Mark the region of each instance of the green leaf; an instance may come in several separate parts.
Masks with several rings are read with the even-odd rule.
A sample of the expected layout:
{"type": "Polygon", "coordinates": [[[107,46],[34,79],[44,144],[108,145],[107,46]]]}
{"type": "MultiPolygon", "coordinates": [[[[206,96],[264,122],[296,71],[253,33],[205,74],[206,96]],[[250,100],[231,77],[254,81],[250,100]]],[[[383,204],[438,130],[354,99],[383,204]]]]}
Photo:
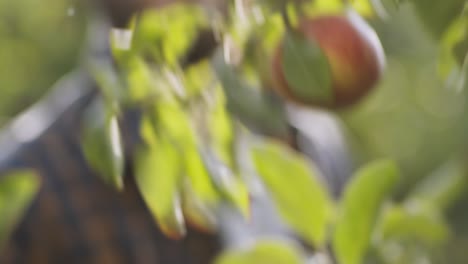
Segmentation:
{"type": "Polygon", "coordinates": [[[416,12],[419,16],[429,32],[436,38],[434,39],[439,39],[452,22],[461,12],[466,1],[464,0],[456,0],[434,1],[430,1],[430,3],[426,0],[412,0],[416,12]]]}
{"type": "Polygon", "coordinates": [[[228,201],[230,201],[240,212],[245,218],[250,218],[250,204],[249,193],[244,181],[239,177],[235,175],[230,175],[224,178],[222,184],[218,185],[218,187],[223,194],[224,194],[228,201]]]}
{"type": "Polygon", "coordinates": [[[119,190],[123,190],[123,178],[124,162],[122,141],[119,128],[117,117],[104,103],[101,99],[97,99],[87,111],[85,115],[84,128],[82,132],[82,146],[85,157],[91,166],[107,184],[109,184],[119,190]]]}
{"type": "Polygon", "coordinates": [[[207,90],[213,83],[215,79],[211,66],[209,62],[205,60],[194,65],[190,67],[184,71],[184,82],[186,90],[188,94],[188,98],[192,98],[195,96],[199,95],[207,90]]]}
{"type": "Polygon", "coordinates": [[[144,100],[153,95],[154,95],[154,89],[155,91],[154,82],[151,75],[152,75],[150,67],[142,58],[138,56],[134,56],[126,62],[125,68],[127,72],[128,91],[130,99],[134,102],[134,101],[139,102],[144,100]]]}
{"type": "Polygon", "coordinates": [[[16,171],[12,171],[6,174],[3,174],[0,180],[0,213],[1,217],[0,222],[0,246],[4,245],[11,233],[38,192],[40,185],[39,177],[36,173],[30,170],[20,170],[16,171]]]}
{"type": "Polygon", "coordinates": [[[387,209],[383,217],[381,227],[380,226],[383,241],[390,240],[408,240],[413,242],[418,242],[425,245],[440,245],[448,239],[450,232],[448,225],[437,210],[430,210],[426,207],[411,206],[395,206],[387,209]]]}
{"type": "Polygon", "coordinates": [[[97,59],[93,58],[87,62],[87,67],[90,71],[91,75],[98,85],[99,90],[103,95],[107,101],[112,102],[121,102],[125,101],[126,91],[125,86],[123,83],[122,76],[113,68],[110,60],[97,59]]]}
{"type": "Polygon", "coordinates": [[[175,147],[166,137],[159,137],[157,144],[147,149],[142,149],[137,153],[135,162],[136,182],[139,189],[146,204],[157,221],[161,230],[168,236],[175,239],[182,237],[186,233],[181,204],[180,194],[182,170],[183,166],[180,158],[180,154],[175,147]]]}
{"type": "Polygon", "coordinates": [[[253,148],[252,153],[254,162],[257,170],[269,190],[271,195],[284,219],[290,224],[292,228],[314,246],[323,246],[325,242],[331,215],[331,204],[325,186],[322,185],[312,171],[309,164],[302,157],[283,146],[278,143],[270,142],[259,145],[253,148]]]}
{"type": "Polygon", "coordinates": [[[254,246],[247,249],[228,250],[221,255],[216,259],[215,264],[298,264],[303,262],[297,249],[293,246],[285,242],[277,240],[266,240],[257,242],[254,246]]]}
{"type": "Polygon", "coordinates": [[[238,209],[241,214],[246,218],[250,218],[250,206],[249,193],[246,185],[242,178],[237,175],[233,171],[230,167],[226,166],[219,158],[209,153],[204,153],[205,163],[207,167],[214,184],[224,199],[231,203],[234,207],[238,209]]]}
{"type": "Polygon", "coordinates": [[[233,131],[234,130],[231,118],[230,117],[225,106],[225,99],[221,89],[217,89],[214,95],[215,99],[214,105],[209,114],[209,118],[208,125],[210,132],[212,142],[214,148],[216,152],[225,163],[230,165],[231,168],[234,164],[233,151],[233,142],[234,138],[233,131]]]}
{"type": "Polygon", "coordinates": [[[334,252],[340,264],[360,264],[369,246],[374,225],[380,208],[385,198],[396,184],[398,177],[398,170],[396,164],[389,160],[379,160],[370,163],[356,172],[355,176],[346,189],[340,205],[340,210],[336,224],[334,236],[332,241],[334,252]]]}
{"type": "Polygon", "coordinates": [[[287,32],[283,41],[282,58],[282,66],[285,78],[294,95],[307,101],[329,102],[333,99],[330,67],[326,57],[316,42],[294,32],[287,32]]]}
{"type": "Polygon", "coordinates": [[[216,231],[218,225],[215,210],[217,204],[221,201],[221,197],[215,192],[213,196],[214,187],[205,186],[210,184],[209,179],[202,179],[205,181],[201,182],[185,181],[183,188],[183,210],[185,218],[188,224],[200,231],[212,233],[212,232],[216,231]],[[195,186],[198,185],[198,188],[195,186]]]}
{"type": "MultiPolygon", "coordinates": [[[[360,15],[365,17],[369,17],[374,15],[374,11],[372,7],[373,7],[375,0],[352,0],[348,2],[345,2],[341,0],[316,0],[314,1],[305,1],[304,6],[305,4],[305,12],[311,16],[320,15],[338,14],[342,14],[343,11],[346,7],[345,3],[350,5],[350,7],[357,11],[360,15]]],[[[398,1],[396,0],[390,0],[393,1],[398,1]]]]}
{"type": "Polygon", "coordinates": [[[286,137],[288,134],[288,127],[284,111],[279,103],[268,100],[257,90],[247,84],[241,77],[234,66],[226,63],[224,59],[222,50],[218,50],[215,55],[212,61],[212,66],[220,82],[224,92],[226,100],[227,109],[240,120],[243,124],[252,129],[259,131],[268,135],[274,135],[277,137],[286,137]]]}
{"type": "Polygon", "coordinates": [[[177,145],[181,146],[186,145],[194,145],[195,141],[194,137],[193,130],[190,123],[188,114],[186,112],[178,102],[174,100],[161,100],[158,101],[155,109],[157,113],[158,123],[159,132],[169,135],[173,139],[177,145]]]}
{"type": "MultiPolygon", "coordinates": [[[[439,67],[439,72],[444,79],[448,77],[452,73],[457,69],[458,71],[464,58],[464,54],[460,58],[456,52],[455,48],[459,44],[467,37],[468,25],[468,18],[464,16],[454,20],[447,29],[442,36],[440,41],[439,62],[438,69],[439,67]]],[[[467,54],[466,53],[466,49],[464,53],[467,54]]]]}
{"type": "Polygon", "coordinates": [[[187,177],[184,185],[183,194],[183,204],[184,214],[189,224],[202,231],[213,231],[217,225],[216,218],[213,211],[222,200],[222,196],[217,190],[201,158],[200,153],[196,150],[194,146],[184,146],[183,150],[185,162],[185,166],[187,177]]]}
{"type": "Polygon", "coordinates": [[[215,188],[208,172],[202,160],[198,151],[193,147],[185,147],[183,150],[185,161],[186,174],[188,175],[188,180],[192,189],[196,194],[200,198],[206,203],[213,205],[219,200],[219,194],[215,188]]]}
{"type": "Polygon", "coordinates": [[[163,61],[171,66],[177,66],[179,60],[186,52],[198,32],[198,30],[206,21],[203,11],[198,5],[187,5],[173,4],[166,7],[153,10],[147,10],[143,12],[139,20],[138,29],[135,33],[135,48],[140,51],[150,51],[156,60],[163,61]]]}
{"type": "Polygon", "coordinates": [[[413,204],[416,203],[422,203],[426,204],[430,207],[433,207],[442,210],[446,209],[455,201],[463,195],[466,189],[467,183],[466,175],[467,173],[465,161],[456,159],[455,160],[451,160],[435,171],[421,182],[416,187],[410,194],[405,203],[413,204]]]}

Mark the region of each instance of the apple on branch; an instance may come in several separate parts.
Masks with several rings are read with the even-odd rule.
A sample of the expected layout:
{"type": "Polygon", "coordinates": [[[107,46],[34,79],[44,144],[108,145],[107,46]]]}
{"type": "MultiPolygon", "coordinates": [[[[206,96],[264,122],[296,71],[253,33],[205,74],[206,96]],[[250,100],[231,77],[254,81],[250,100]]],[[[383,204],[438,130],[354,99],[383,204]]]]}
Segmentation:
{"type": "Polygon", "coordinates": [[[385,57],[383,49],[377,34],[357,13],[351,11],[344,15],[324,15],[311,18],[304,18],[299,21],[298,26],[287,31],[283,41],[278,46],[272,58],[272,70],[273,90],[282,97],[294,102],[310,106],[319,106],[336,109],[346,107],[357,103],[377,84],[382,74],[385,63],[385,57]]]}

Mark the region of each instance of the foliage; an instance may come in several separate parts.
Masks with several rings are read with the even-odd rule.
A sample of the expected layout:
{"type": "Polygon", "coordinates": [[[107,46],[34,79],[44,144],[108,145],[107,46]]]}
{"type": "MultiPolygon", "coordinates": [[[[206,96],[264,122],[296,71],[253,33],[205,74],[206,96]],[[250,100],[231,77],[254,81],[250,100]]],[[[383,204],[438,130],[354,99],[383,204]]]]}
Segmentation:
{"type": "Polygon", "coordinates": [[[119,71],[91,59],[88,65],[100,87],[102,96],[90,111],[83,132],[83,149],[90,164],[108,184],[120,190],[124,189],[122,145],[118,123],[121,114],[129,105],[142,111],[141,133],[142,141],[132,159],[137,185],[145,202],[162,231],[171,238],[183,238],[187,223],[210,233],[220,228],[218,216],[220,209],[229,208],[242,215],[244,223],[250,223],[253,216],[251,202],[259,193],[258,184],[279,212],[273,216],[286,225],[287,234],[243,238],[241,248],[227,248],[216,261],[221,264],[244,263],[302,263],[319,254],[325,254],[343,264],[374,263],[418,263],[425,260],[437,261],[436,248],[442,248],[455,234],[445,212],[466,192],[465,146],[467,127],[465,119],[467,112],[466,58],[468,42],[465,0],[432,1],[438,8],[419,0],[395,1],[356,1],[307,0],[299,1],[259,0],[247,2],[229,1],[227,11],[207,10],[196,4],[178,4],[145,12],[127,29],[134,34],[128,49],[114,37],[110,47],[119,71]],[[331,93],[331,78],[327,62],[319,47],[292,32],[290,27],[302,16],[313,16],[326,13],[342,13],[350,8],[355,9],[373,25],[382,41],[388,61],[383,79],[374,92],[359,104],[330,114],[341,120],[351,134],[345,139],[355,146],[352,153],[360,168],[350,175],[341,197],[332,197],[323,179],[327,177],[317,164],[291,143],[288,102],[271,94],[271,60],[278,43],[284,45],[282,66],[286,79],[300,96],[329,100],[331,93]],[[207,29],[213,31],[217,42],[211,55],[188,64],[186,58],[199,33],[207,29]],[[310,85],[313,89],[305,91],[299,88],[310,85]]]}
{"type": "Polygon", "coordinates": [[[9,235],[27,210],[39,190],[40,184],[39,179],[35,173],[35,172],[27,170],[23,170],[19,171],[11,171],[2,175],[0,179],[0,212],[2,216],[0,223],[0,245],[3,245],[7,240],[9,235]]]}

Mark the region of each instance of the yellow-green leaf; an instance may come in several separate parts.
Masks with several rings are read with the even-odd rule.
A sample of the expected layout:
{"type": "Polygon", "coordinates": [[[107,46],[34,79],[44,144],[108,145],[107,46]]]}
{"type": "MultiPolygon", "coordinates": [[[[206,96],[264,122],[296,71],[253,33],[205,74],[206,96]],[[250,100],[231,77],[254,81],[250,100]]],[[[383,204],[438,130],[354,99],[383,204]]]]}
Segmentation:
{"type": "Polygon", "coordinates": [[[137,185],[146,204],[157,221],[162,231],[171,238],[179,238],[186,234],[185,226],[181,203],[180,191],[183,162],[180,158],[180,154],[171,142],[166,137],[160,137],[156,145],[154,145],[147,149],[141,149],[136,156],[135,168],[137,185]]]}
{"type": "Polygon", "coordinates": [[[323,246],[325,242],[332,209],[326,187],[321,184],[308,163],[304,158],[293,152],[289,149],[275,142],[268,142],[255,147],[252,153],[256,168],[270,192],[272,197],[284,219],[290,224],[293,229],[307,241],[315,246],[323,246]]]}
{"type": "Polygon", "coordinates": [[[162,59],[171,66],[177,65],[179,59],[183,56],[198,32],[198,28],[202,25],[206,23],[202,10],[198,5],[187,5],[173,4],[166,7],[155,10],[148,10],[143,12],[139,22],[138,29],[135,33],[135,45],[137,49],[142,50],[146,49],[153,50],[156,59],[162,59]]]}
{"type": "Polygon", "coordinates": [[[0,223],[0,246],[2,246],[6,241],[18,222],[20,221],[25,211],[30,205],[39,190],[40,184],[39,178],[34,171],[28,170],[19,170],[17,171],[12,171],[2,175],[0,178],[0,216],[1,214],[0,223]]]}
{"type": "Polygon", "coordinates": [[[431,209],[425,206],[418,206],[414,204],[410,206],[395,206],[388,209],[383,216],[381,226],[382,240],[402,240],[411,241],[430,246],[439,246],[446,241],[450,234],[450,230],[448,224],[437,209],[431,209]]]}
{"type": "Polygon", "coordinates": [[[216,189],[201,158],[200,154],[194,146],[187,145],[183,147],[185,163],[185,173],[187,177],[185,181],[183,194],[184,200],[184,213],[188,223],[203,231],[213,231],[216,227],[216,220],[214,214],[214,210],[222,198],[220,194],[216,189]]]}
{"type": "Polygon", "coordinates": [[[152,79],[151,74],[152,74],[148,64],[144,61],[142,57],[134,56],[126,62],[128,89],[129,89],[128,93],[132,101],[136,101],[138,102],[146,99],[150,96],[154,95],[154,82],[152,79]]]}
{"type": "Polygon", "coordinates": [[[233,167],[233,128],[231,119],[227,111],[225,104],[225,99],[222,92],[222,89],[218,88],[215,93],[216,98],[215,104],[211,112],[208,126],[210,130],[211,139],[212,139],[213,146],[216,152],[225,163],[233,167]]]}
{"type": "Polygon", "coordinates": [[[467,36],[466,32],[468,31],[468,20],[464,15],[454,20],[450,25],[445,31],[441,38],[440,44],[439,57],[438,70],[441,77],[445,79],[451,74],[455,71],[459,70],[461,65],[457,65],[459,60],[456,56],[454,48],[459,43],[467,36]]]}
{"type": "Polygon", "coordinates": [[[398,170],[396,164],[389,160],[377,160],[369,164],[357,171],[349,185],[346,189],[340,205],[340,209],[336,223],[334,236],[332,241],[334,252],[340,264],[360,264],[369,246],[376,219],[379,211],[384,200],[397,182],[398,176],[398,170]]]}
{"type": "Polygon", "coordinates": [[[216,202],[220,201],[220,197],[218,196],[212,198],[206,196],[211,196],[210,193],[213,190],[196,190],[195,185],[188,181],[187,180],[183,186],[183,209],[184,215],[186,220],[189,225],[201,231],[210,233],[214,232],[217,228],[217,221],[215,213],[216,206],[216,202]]]}

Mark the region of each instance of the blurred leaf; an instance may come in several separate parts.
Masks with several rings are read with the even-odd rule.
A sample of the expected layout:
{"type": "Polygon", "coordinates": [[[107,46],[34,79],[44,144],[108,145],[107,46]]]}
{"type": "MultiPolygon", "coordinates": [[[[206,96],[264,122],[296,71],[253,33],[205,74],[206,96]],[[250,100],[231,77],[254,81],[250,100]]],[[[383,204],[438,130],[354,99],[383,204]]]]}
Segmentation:
{"type": "Polygon", "coordinates": [[[211,66],[208,61],[203,61],[188,68],[185,72],[185,87],[188,93],[188,97],[190,98],[194,96],[199,94],[204,91],[211,85],[212,85],[215,79],[211,66]]]}
{"type": "Polygon", "coordinates": [[[408,203],[424,203],[432,207],[442,210],[446,209],[451,206],[455,200],[464,194],[467,186],[467,173],[465,161],[456,159],[455,160],[451,160],[435,171],[421,182],[410,194],[406,201],[408,203]]]}
{"type": "Polygon", "coordinates": [[[250,204],[249,193],[246,185],[242,178],[237,175],[232,170],[216,157],[211,155],[205,154],[205,163],[216,187],[219,192],[223,195],[223,198],[232,203],[239,211],[245,218],[250,218],[250,204]]]}
{"type": "Polygon", "coordinates": [[[157,112],[155,111],[148,111],[143,114],[140,127],[140,133],[143,140],[146,144],[151,145],[156,145],[158,140],[157,137],[158,119],[157,112]]]}
{"type": "Polygon", "coordinates": [[[400,206],[395,206],[388,209],[383,216],[381,225],[382,239],[385,240],[408,240],[414,243],[420,243],[426,245],[440,245],[448,239],[450,232],[448,225],[437,210],[430,210],[426,207],[408,206],[402,207],[400,206]]]}
{"type": "Polygon", "coordinates": [[[216,188],[199,153],[194,145],[185,145],[183,148],[187,178],[185,182],[183,195],[184,199],[183,204],[184,213],[188,223],[200,230],[205,231],[213,231],[217,225],[215,216],[213,211],[222,199],[221,195],[216,188]]]}
{"type": "Polygon", "coordinates": [[[222,50],[218,50],[213,59],[212,66],[220,82],[224,92],[226,100],[226,108],[241,121],[246,126],[253,130],[260,131],[268,135],[275,135],[275,137],[285,137],[288,133],[287,123],[284,111],[279,103],[267,100],[259,91],[250,86],[242,79],[234,66],[227,64],[224,59],[222,50]]]}
{"type": "Polygon", "coordinates": [[[185,147],[183,150],[185,160],[186,172],[188,176],[188,180],[192,189],[195,195],[199,197],[203,202],[208,204],[213,205],[219,200],[219,194],[215,188],[209,175],[204,163],[200,156],[199,152],[193,147],[185,147]]]}
{"type": "Polygon", "coordinates": [[[220,201],[220,197],[217,193],[213,193],[214,189],[212,186],[208,187],[206,185],[210,184],[210,179],[204,177],[203,181],[194,182],[186,181],[183,187],[183,202],[182,202],[184,214],[187,224],[202,232],[213,233],[217,228],[217,219],[214,211],[216,207],[215,204],[220,201]],[[197,185],[204,185],[202,188],[195,186],[197,185]]]}
{"type": "Polygon", "coordinates": [[[180,146],[189,145],[193,145],[195,144],[193,132],[188,115],[181,104],[174,100],[159,100],[156,105],[155,111],[157,112],[159,132],[166,133],[180,146]]]}
{"type": "Polygon", "coordinates": [[[282,37],[284,30],[284,24],[280,15],[271,15],[266,18],[264,23],[255,28],[250,35],[248,41],[246,42],[245,49],[244,61],[246,64],[254,69],[255,77],[259,79],[263,87],[272,87],[271,65],[272,61],[271,55],[274,54],[274,50],[277,48],[278,44],[282,37]]]}
{"type": "MultiPolygon", "coordinates": [[[[314,1],[306,1],[305,9],[307,13],[311,15],[334,14],[342,13],[345,7],[342,0],[316,0],[314,1]]],[[[356,10],[360,15],[366,17],[373,16],[374,12],[372,6],[369,2],[371,0],[351,0],[350,3],[352,8],[356,10]]]]}
{"type": "Polygon", "coordinates": [[[82,133],[82,146],[85,157],[91,166],[99,175],[107,183],[119,190],[123,190],[123,178],[124,162],[122,141],[119,128],[117,117],[104,103],[101,99],[97,99],[87,110],[85,117],[84,126],[82,133]]]}
{"type": "Polygon", "coordinates": [[[315,101],[328,103],[333,99],[330,67],[326,57],[316,42],[312,40],[293,32],[287,32],[283,41],[282,56],[282,68],[285,78],[292,93],[297,97],[307,101],[315,101]]]}
{"type": "Polygon", "coordinates": [[[369,17],[374,15],[375,2],[379,1],[381,0],[351,0],[352,8],[362,16],[365,17],[369,17]]]}
{"type": "Polygon", "coordinates": [[[145,202],[158,223],[162,231],[168,236],[175,239],[181,238],[186,232],[180,197],[181,179],[183,166],[179,153],[173,144],[165,137],[159,137],[156,145],[152,146],[147,149],[142,149],[137,153],[135,163],[135,173],[137,186],[140,191],[145,202]]]}
{"type": "Polygon", "coordinates": [[[439,71],[441,75],[444,79],[448,77],[450,73],[452,73],[454,69],[459,69],[460,63],[465,58],[460,59],[455,52],[455,48],[457,44],[461,43],[467,37],[468,27],[468,17],[462,16],[453,20],[453,21],[444,33],[441,38],[440,44],[439,67],[439,71]]]}
{"type": "Polygon", "coordinates": [[[38,175],[34,172],[30,170],[19,170],[17,171],[12,171],[2,175],[0,179],[0,215],[2,216],[0,222],[0,246],[4,245],[13,230],[20,220],[24,213],[30,205],[37,193],[40,187],[40,183],[38,175]]]}
{"type": "Polygon", "coordinates": [[[430,1],[430,3],[426,0],[411,0],[416,10],[416,12],[420,17],[429,32],[438,40],[447,29],[452,22],[461,12],[466,1],[464,0],[454,0],[434,1],[430,1]]]}
{"type": "Polygon", "coordinates": [[[86,65],[97,84],[106,101],[110,103],[121,102],[125,101],[126,97],[126,89],[123,83],[123,78],[116,70],[113,66],[109,58],[104,58],[106,59],[96,57],[95,59],[94,57],[88,60],[86,65]]]}
{"type": "Polygon", "coordinates": [[[216,259],[215,263],[218,264],[298,264],[303,262],[297,249],[288,243],[276,240],[266,240],[264,241],[260,241],[247,249],[230,250],[226,251],[216,259]]]}
{"type": "Polygon", "coordinates": [[[308,14],[315,15],[324,14],[337,13],[342,11],[343,7],[343,2],[340,0],[317,0],[315,1],[310,1],[306,2],[307,4],[306,8],[308,14]]]}
{"type": "Polygon", "coordinates": [[[278,143],[268,142],[254,148],[252,152],[254,162],[259,174],[270,191],[270,193],[278,208],[281,214],[294,230],[307,241],[315,246],[324,246],[331,214],[331,204],[325,186],[322,185],[312,171],[309,164],[302,157],[283,146],[278,143]]]}
{"type": "Polygon", "coordinates": [[[226,197],[228,201],[232,202],[245,218],[249,219],[251,214],[250,207],[250,202],[249,193],[244,181],[239,177],[235,175],[232,175],[228,177],[222,177],[224,178],[221,185],[217,187],[220,189],[220,190],[226,197]]]}
{"type": "Polygon", "coordinates": [[[398,169],[394,162],[387,160],[379,160],[370,163],[356,172],[352,180],[345,190],[340,207],[340,213],[336,222],[335,233],[332,241],[335,254],[340,264],[357,264],[361,263],[365,254],[368,249],[375,221],[383,201],[397,182],[398,176],[398,169]]]}
{"type": "Polygon", "coordinates": [[[139,22],[138,29],[135,36],[135,49],[149,53],[158,61],[162,60],[170,66],[177,66],[179,60],[186,52],[201,26],[206,23],[203,13],[200,7],[196,5],[191,5],[171,4],[166,7],[145,11],[142,15],[139,22]]]}
{"type": "Polygon", "coordinates": [[[215,150],[222,160],[231,167],[234,167],[233,148],[233,142],[234,138],[233,131],[234,130],[231,118],[226,109],[225,102],[224,94],[222,93],[222,89],[218,88],[214,93],[215,100],[214,105],[209,114],[209,118],[208,125],[210,132],[212,142],[215,150]]]}
{"type": "Polygon", "coordinates": [[[127,70],[127,78],[129,90],[129,95],[131,100],[139,102],[146,99],[151,96],[154,89],[154,83],[152,79],[152,74],[148,64],[140,57],[135,56],[131,59],[127,61],[125,67],[127,70]]]}

